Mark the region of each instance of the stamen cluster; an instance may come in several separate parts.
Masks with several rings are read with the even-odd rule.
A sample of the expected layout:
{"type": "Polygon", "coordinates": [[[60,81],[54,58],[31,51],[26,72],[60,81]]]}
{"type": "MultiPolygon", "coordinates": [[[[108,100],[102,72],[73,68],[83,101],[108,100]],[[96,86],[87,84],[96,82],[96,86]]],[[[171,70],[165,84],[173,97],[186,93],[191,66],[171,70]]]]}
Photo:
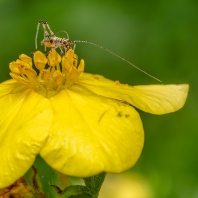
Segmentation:
{"type": "Polygon", "coordinates": [[[32,88],[36,91],[48,97],[50,91],[55,92],[53,95],[57,93],[62,89],[67,88],[73,84],[84,70],[84,60],[81,60],[79,65],[77,68],[78,61],[78,57],[71,48],[66,52],[64,56],[61,57],[55,50],[49,52],[48,56],[39,51],[35,51],[33,59],[34,59],[34,64],[36,68],[39,72],[38,71],[38,75],[36,71],[32,66],[32,59],[28,56],[24,54],[20,55],[18,60],[14,61],[10,63],[9,67],[11,71],[10,74],[13,79],[32,88]]]}

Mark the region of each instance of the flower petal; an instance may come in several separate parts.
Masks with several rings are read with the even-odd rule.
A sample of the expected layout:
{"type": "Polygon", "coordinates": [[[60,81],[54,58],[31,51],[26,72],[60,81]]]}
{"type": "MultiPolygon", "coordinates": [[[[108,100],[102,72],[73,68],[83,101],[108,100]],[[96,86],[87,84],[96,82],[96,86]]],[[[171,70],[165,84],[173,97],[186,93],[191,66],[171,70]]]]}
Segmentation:
{"type": "Polygon", "coordinates": [[[74,85],[67,89],[63,90],[57,95],[50,99],[55,111],[54,119],[52,124],[50,137],[48,139],[40,154],[50,166],[62,173],[69,175],[83,177],[91,176],[103,171],[116,173],[123,171],[133,166],[139,157],[142,150],[144,139],[144,135],[142,123],[138,113],[133,107],[128,104],[112,99],[110,99],[96,95],[80,85],[74,85]]]}
{"type": "Polygon", "coordinates": [[[132,86],[121,84],[117,81],[112,81],[107,79],[102,76],[83,73],[79,78],[77,83],[100,95],[110,98],[113,98],[126,101],[136,107],[146,112],[157,114],[163,114],[173,112],[178,110],[184,106],[188,93],[189,85],[185,84],[173,85],[175,84],[165,85],[154,85],[136,86],[132,86]]]}
{"type": "Polygon", "coordinates": [[[20,92],[27,89],[28,87],[26,85],[22,85],[22,84],[17,82],[16,80],[12,79],[5,81],[4,82],[0,84],[0,98],[8,94],[13,93],[11,94],[15,93],[20,92]]]}
{"type": "Polygon", "coordinates": [[[50,126],[52,119],[52,107],[49,100],[29,89],[24,89],[25,85],[21,85],[21,89],[19,83],[15,83],[14,79],[0,84],[0,91],[1,95],[0,100],[0,107],[1,111],[0,118],[0,188],[6,187],[12,184],[23,175],[30,168],[34,161],[36,156],[40,151],[48,136],[50,126]],[[3,92],[6,95],[2,95],[3,92]]]}

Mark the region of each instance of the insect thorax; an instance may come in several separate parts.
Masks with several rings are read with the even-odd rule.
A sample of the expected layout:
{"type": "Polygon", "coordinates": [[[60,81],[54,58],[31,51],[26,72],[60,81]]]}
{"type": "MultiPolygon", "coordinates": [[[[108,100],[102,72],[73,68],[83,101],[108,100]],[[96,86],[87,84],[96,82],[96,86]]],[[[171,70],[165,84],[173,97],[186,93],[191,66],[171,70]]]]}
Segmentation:
{"type": "Polygon", "coordinates": [[[67,51],[71,48],[71,45],[75,43],[72,42],[68,40],[70,39],[55,37],[57,36],[52,36],[44,38],[41,42],[41,45],[44,45],[45,47],[54,48],[54,49],[59,48],[64,48],[66,52],[67,51]]]}

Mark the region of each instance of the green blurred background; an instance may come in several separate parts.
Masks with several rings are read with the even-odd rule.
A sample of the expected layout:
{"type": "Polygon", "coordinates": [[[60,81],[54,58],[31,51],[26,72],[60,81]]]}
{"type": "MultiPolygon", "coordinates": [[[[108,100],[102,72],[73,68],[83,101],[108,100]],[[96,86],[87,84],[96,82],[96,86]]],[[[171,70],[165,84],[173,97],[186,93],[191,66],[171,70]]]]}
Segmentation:
{"type": "MultiPolygon", "coordinates": [[[[135,174],[140,176],[148,185],[152,193],[152,198],[198,198],[198,133],[196,123],[198,120],[197,86],[198,64],[197,58],[198,38],[198,0],[172,0],[156,1],[158,0],[130,1],[107,0],[93,1],[89,0],[81,1],[64,1],[58,0],[54,1],[50,0],[46,1],[10,0],[0,0],[0,24],[1,28],[0,35],[0,80],[3,81],[9,78],[9,71],[8,66],[9,62],[17,59],[19,54],[24,53],[28,55],[35,50],[35,46],[34,41],[37,24],[39,19],[44,19],[48,21],[53,31],[57,32],[61,30],[66,30],[69,34],[71,40],[85,40],[90,41],[105,47],[120,55],[147,72],[162,80],[164,84],[173,83],[190,83],[190,92],[186,104],[183,109],[175,113],[161,116],[158,116],[140,112],[143,122],[145,130],[145,145],[140,159],[136,165],[132,168],[128,174],[135,174]]],[[[86,72],[101,74],[108,78],[133,85],[144,84],[157,84],[158,82],[135,69],[123,61],[105,51],[91,45],[80,43],[76,46],[76,51],[79,57],[85,59],[86,68],[86,72]]],[[[39,42],[43,36],[43,31],[41,27],[39,34],[39,42]]],[[[65,37],[62,33],[58,36],[65,37]]],[[[104,192],[101,197],[106,197],[104,192]]]]}

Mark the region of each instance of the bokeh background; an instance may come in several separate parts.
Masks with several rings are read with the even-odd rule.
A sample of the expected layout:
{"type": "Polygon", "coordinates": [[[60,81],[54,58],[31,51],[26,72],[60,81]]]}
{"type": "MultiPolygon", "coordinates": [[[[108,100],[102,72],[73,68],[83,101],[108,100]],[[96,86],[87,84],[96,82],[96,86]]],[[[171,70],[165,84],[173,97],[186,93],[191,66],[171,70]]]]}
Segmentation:
{"type": "MultiPolygon", "coordinates": [[[[164,1],[150,0],[129,1],[107,0],[94,1],[88,0],[81,1],[53,0],[44,1],[12,0],[0,0],[0,80],[3,81],[9,78],[9,62],[16,60],[21,53],[29,54],[35,50],[34,40],[38,19],[46,19],[54,32],[65,30],[69,33],[71,40],[85,40],[93,42],[109,49],[136,65],[147,72],[162,80],[163,84],[174,83],[190,83],[190,92],[185,107],[176,113],[160,116],[152,115],[140,111],[145,131],[145,145],[141,156],[137,164],[130,170],[123,174],[109,175],[101,192],[101,198],[170,198],[198,198],[198,132],[197,128],[198,116],[198,79],[198,13],[198,0],[168,0],[164,1]],[[128,193],[120,195],[119,191],[128,192],[128,193]]],[[[105,51],[91,45],[79,43],[75,49],[80,58],[85,58],[86,72],[101,74],[108,78],[133,85],[144,84],[157,84],[158,82],[135,69],[123,61],[105,51]]],[[[43,31],[41,27],[39,34],[39,43],[43,37],[43,31]]],[[[65,37],[61,32],[60,37],[65,37]]]]}

